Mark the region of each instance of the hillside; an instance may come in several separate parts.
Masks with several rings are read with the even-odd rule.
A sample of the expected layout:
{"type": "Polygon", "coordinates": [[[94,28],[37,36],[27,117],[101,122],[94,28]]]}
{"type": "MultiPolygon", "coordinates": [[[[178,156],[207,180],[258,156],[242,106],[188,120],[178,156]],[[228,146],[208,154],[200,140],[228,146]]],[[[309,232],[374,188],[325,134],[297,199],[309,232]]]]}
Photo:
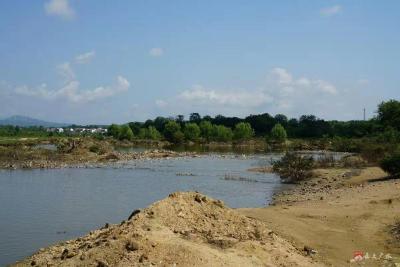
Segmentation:
{"type": "Polygon", "coordinates": [[[70,124],[63,123],[51,122],[35,119],[30,117],[24,116],[15,115],[4,119],[0,119],[0,125],[10,125],[24,127],[36,126],[51,127],[64,127],[69,125],[70,124]]]}

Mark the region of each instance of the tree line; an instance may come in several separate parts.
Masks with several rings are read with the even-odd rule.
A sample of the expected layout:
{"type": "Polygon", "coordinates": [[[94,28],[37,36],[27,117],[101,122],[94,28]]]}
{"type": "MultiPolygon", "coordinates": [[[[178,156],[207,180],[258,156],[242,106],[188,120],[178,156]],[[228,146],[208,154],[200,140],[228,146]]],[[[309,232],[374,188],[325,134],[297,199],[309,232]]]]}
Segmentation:
{"type": "Polygon", "coordinates": [[[176,143],[187,141],[208,141],[228,142],[234,140],[246,140],[256,137],[265,137],[269,140],[281,142],[287,138],[323,138],[327,137],[358,138],[369,136],[377,136],[383,140],[394,141],[400,141],[400,102],[396,100],[389,100],[378,105],[377,115],[373,118],[368,120],[339,121],[335,120],[329,121],[318,118],[313,115],[303,115],[299,119],[293,118],[289,118],[281,113],[274,116],[267,113],[255,115],[250,115],[244,118],[232,117],[227,117],[220,115],[213,117],[207,115],[202,117],[199,113],[191,113],[187,121],[182,114],[174,118],[158,117],[153,120],[148,120],[144,122],[132,122],[122,125],[112,124],[109,128],[109,134],[114,137],[122,140],[135,138],[142,139],[150,139],[154,140],[163,139],[176,143]]]}

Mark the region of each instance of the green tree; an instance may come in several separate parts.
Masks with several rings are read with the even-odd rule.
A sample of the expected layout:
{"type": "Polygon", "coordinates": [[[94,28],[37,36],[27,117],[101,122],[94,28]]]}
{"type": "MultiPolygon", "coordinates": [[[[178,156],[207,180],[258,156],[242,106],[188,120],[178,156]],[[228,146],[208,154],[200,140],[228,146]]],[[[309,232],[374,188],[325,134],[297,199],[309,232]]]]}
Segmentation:
{"type": "Polygon", "coordinates": [[[136,122],[129,122],[128,124],[132,131],[134,135],[139,135],[139,134],[141,127],[140,123],[136,122]]]}
{"type": "Polygon", "coordinates": [[[183,131],[178,130],[180,131],[175,132],[173,135],[173,140],[171,140],[175,143],[181,143],[183,142],[185,137],[183,133],[181,132],[183,131]]]}
{"type": "Polygon", "coordinates": [[[150,126],[146,129],[145,136],[147,138],[153,140],[157,140],[161,138],[161,134],[160,133],[155,127],[151,126],[150,126]]]}
{"type": "Polygon", "coordinates": [[[380,162],[380,165],[383,170],[391,175],[399,175],[400,173],[400,152],[398,152],[386,157],[380,162]]]}
{"type": "Polygon", "coordinates": [[[137,135],[139,139],[146,139],[147,133],[147,128],[140,128],[138,135],[137,135]]]}
{"type": "Polygon", "coordinates": [[[121,131],[121,127],[119,125],[115,124],[111,124],[108,128],[108,134],[113,137],[113,138],[118,139],[121,131]]]}
{"type": "Polygon", "coordinates": [[[388,127],[389,126],[395,128],[396,130],[400,130],[400,102],[392,99],[386,102],[382,102],[378,107],[378,117],[377,115],[378,120],[384,127],[388,127]]]}
{"type": "Polygon", "coordinates": [[[282,143],[283,143],[286,141],[287,135],[286,131],[282,125],[278,123],[272,128],[270,135],[271,140],[275,142],[282,143]]]}
{"type": "Polygon", "coordinates": [[[199,126],[201,131],[201,135],[206,141],[210,141],[210,140],[212,136],[213,126],[210,121],[202,121],[199,126]]]}
{"type": "MultiPolygon", "coordinates": [[[[169,141],[174,142],[177,136],[179,140],[180,136],[180,134],[179,133],[176,137],[175,134],[178,132],[179,132],[183,135],[183,133],[181,131],[181,126],[175,121],[170,120],[165,124],[164,133],[165,138],[169,141]]],[[[185,137],[183,136],[182,140],[185,137]]]]}
{"type": "Polygon", "coordinates": [[[216,141],[223,142],[227,142],[232,140],[233,134],[231,129],[222,125],[213,125],[212,135],[212,139],[216,141]]]}
{"type": "Polygon", "coordinates": [[[195,123],[187,123],[185,126],[184,131],[184,135],[187,140],[193,141],[197,141],[200,135],[200,130],[199,126],[195,123]]]}
{"type": "Polygon", "coordinates": [[[239,122],[241,123],[236,124],[233,132],[234,136],[234,139],[239,140],[245,140],[249,139],[254,135],[254,131],[251,126],[250,123],[243,122],[239,122]]]}
{"type": "Polygon", "coordinates": [[[122,140],[132,140],[134,137],[134,135],[131,129],[128,125],[122,125],[120,129],[119,139],[122,140]]]}
{"type": "Polygon", "coordinates": [[[189,117],[189,121],[192,122],[199,123],[201,121],[201,117],[199,113],[191,113],[189,117]]]}

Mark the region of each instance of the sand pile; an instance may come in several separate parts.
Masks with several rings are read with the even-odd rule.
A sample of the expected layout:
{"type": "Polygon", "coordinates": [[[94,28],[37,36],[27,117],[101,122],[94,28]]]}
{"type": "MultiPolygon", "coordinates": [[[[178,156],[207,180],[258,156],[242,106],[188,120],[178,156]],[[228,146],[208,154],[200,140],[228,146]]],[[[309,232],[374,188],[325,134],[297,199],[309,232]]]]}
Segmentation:
{"type": "Polygon", "coordinates": [[[318,266],[311,257],[306,256],[286,241],[267,228],[263,222],[248,218],[231,209],[227,208],[221,201],[212,199],[198,193],[189,192],[187,193],[175,193],[143,210],[134,212],[129,219],[118,225],[107,225],[103,228],[92,232],[86,236],[41,250],[36,254],[15,266],[173,266],[318,266]]]}

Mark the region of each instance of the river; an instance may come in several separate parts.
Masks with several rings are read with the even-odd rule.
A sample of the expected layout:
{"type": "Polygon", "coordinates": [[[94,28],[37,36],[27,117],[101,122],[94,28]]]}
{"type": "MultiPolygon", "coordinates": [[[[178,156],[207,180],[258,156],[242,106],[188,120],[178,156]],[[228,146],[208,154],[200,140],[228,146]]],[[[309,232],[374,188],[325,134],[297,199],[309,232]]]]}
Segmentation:
{"type": "Polygon", "coordinates": [[[222,200],[230,207],[260,207],[268,204],[276,191],[282,190],[283,185],[275,174],[264,174],[247,171],[252,167],[269,164],[271,158],[276,159],[280,154],[249,154],[245,155],[229,153],[219,154],[208,153],[194,158],[179,158],[135,161],[109,165],[101,168],[74,168],[35,170],[0,170],[0,267],[30,255],[42,247],[48,246],[57,242],[78,237],[107,223],[118,223],[127,218],[133,210],[143,208],[175,191],[197,191],[222,200]]]}

